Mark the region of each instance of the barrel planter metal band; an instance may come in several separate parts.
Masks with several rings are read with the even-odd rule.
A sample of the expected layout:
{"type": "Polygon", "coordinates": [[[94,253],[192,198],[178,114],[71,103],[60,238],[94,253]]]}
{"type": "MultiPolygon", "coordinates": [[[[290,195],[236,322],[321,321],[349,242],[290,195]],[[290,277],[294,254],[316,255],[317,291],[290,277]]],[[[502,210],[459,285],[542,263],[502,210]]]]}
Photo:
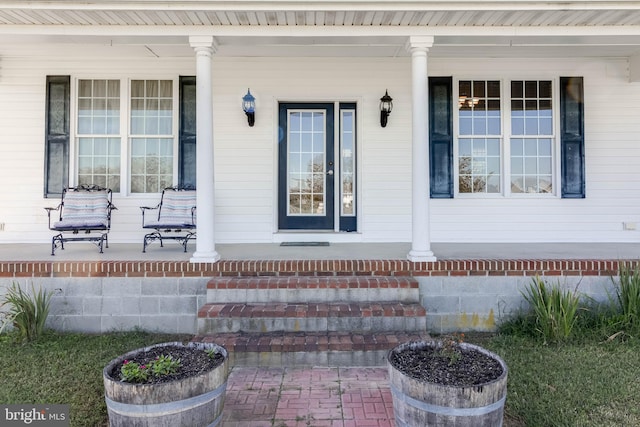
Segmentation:
{"type": "Polygon", "coordinates": [[[110,362],[103,372],[105,388],[105,400],[109,415],[110,427],[127,427],[131,426],[142,427],[215,427],[221,423],[228,373],[228,353],[224,348],[212,343],[191,343],[184,345],[178,342],[161,344],[132,351],[110,362]],[[197,348],[201,350],[214,349],[224,355],[224,362],[214,369],[191,377],[169,382],[154,384],[134,384],[122,382],[109,376],[113,368],[126,359],[131,359],[136,354],[163,346],[177,346],[197,348]]]}
{"type": "Polygon", "coordinates": [[[402,393],[392,385],[391,390],[393,397],[399,399],[405,403],[415,408],[436,414],[440,414],[450,416],[475,416],[488,414],[502,408],[506,400],[506,396],[495,402],[489,405],[471,408],[456,408],[429,404],[410,397],[402,393]]]}
{"type": "MultiPolygon", "coordinates": [[[[115,401],[106,396],[104,397],[109,411],[134,418],[142,418],[164,416],[192,410],[198,407],[215,401],[220,395],[226,391],[226,382],[214,390],[191,398],[159,404],[148,404],[144,405],[123,403],[115,401]]],[[[210,425],[217,425],[219,420],[210,425]]]]}
{"type": "Polygon", "coordinates": [[[498,378],[490,382],[471,386],[448,386],[416,380],[406,375],[392,365],[389,361],[393,352],[399,352],[408,348],[419,349],[438,346],[436,342],[413,342],[402,344],[391,350],[387,356],[387,361],[395,418],[396,427],[415,427],[429,425],[465,427],[501,427],[503,420],[504,404],[506,399],[507,367],[503,360],[498,356],[481,347],[464,343],[459,344],[463,350],[478,351],[495,360],[501,365],[503,372],[498,378]]]}

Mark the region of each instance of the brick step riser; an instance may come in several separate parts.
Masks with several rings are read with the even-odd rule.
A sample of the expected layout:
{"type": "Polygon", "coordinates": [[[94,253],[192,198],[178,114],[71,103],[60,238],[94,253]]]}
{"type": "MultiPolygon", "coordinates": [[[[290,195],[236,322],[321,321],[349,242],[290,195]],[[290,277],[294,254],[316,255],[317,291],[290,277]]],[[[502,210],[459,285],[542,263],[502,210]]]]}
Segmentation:
{"type": "Polygon", "coordinates": [[[415,340],[430,339],[429,334],[425,330],[409,332],[402,331],[362,334],[352,332],[342,333],[302,333],[246,334],[227,334],[199,335],[193,339],[198,342],[214,342],[228,349],[232,365],[239,366],[384,366],[387,352],[400,343],[415,340]]]}
{"type": "Polygon", "coordinates": [[[359,351],[316,351],[282,352],[273,351],[263,352],[230,352],[229,359],[231,366],[238,366],[251,367],[255,366],[266,367],[299,367],[306,366],[317,367],[321,366],[332,367],[381,367],[386,366],[386,357],[389,350],[369,350],[359,351]]]}
{"type": "Polygon", "coordinates": [[[272,318],[198,318],[198,334],[235,333],[239,332],[248,333],[287,332],[316,332],[320,331],[339,332],[380,332],[403,331],[426,331],[426,316],[386,316],[384,317],[338,317],[272,318]]]}
{"type": "Polygon", "coordinates": [[[356,302],[398,301],[405,303],[416,303],[420,302],[419,289],[415,288],[377,288],[373,289],[207,289],[206,302],[213,303],[243,302],[250,303],[268,303],[325,302],[329,303],[336,302],[356,302]]]}

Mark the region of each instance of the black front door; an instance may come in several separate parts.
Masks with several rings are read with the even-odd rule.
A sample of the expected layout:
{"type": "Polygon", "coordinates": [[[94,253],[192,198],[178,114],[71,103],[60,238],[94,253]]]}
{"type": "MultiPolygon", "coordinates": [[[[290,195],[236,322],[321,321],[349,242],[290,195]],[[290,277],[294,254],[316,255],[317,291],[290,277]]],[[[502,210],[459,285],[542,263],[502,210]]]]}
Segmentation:
{"type": "Polygon", "coordinates": [[[279,111],[279,230],[334,230],[334,181],[335,175],[334,152],[334,104],[326,103],[280,103],[279,111]]]}

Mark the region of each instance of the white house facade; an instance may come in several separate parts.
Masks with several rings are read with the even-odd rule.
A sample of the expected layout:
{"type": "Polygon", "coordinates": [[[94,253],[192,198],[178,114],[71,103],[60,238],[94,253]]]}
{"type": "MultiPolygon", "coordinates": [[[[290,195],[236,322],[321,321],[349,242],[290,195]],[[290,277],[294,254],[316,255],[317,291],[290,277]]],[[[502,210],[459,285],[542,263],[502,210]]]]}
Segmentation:
{"type": "Polygon", "coordinates": [[[3,1],[0,10],[0,243],[51,241],[44,208],[58,203],[63,187],[94,183],[111,189],[118,210],[113,214],[109,241],[142,243],[140,206],[155,204],[162,189],[171,186],[197,187],[198,236],[191,261],[210,262],[219,259],[217,243],[267,243],[293,241],[363,242],[412,242],[408,258],[413,261],[436,261],[432,242],[631,242],[639,239],[640,213],[640,3],[627,1],[374,1],[98,1],[3,1]],[[250,93],[255,99],[255,122],[250,124],[241,100],[250,93]]]}

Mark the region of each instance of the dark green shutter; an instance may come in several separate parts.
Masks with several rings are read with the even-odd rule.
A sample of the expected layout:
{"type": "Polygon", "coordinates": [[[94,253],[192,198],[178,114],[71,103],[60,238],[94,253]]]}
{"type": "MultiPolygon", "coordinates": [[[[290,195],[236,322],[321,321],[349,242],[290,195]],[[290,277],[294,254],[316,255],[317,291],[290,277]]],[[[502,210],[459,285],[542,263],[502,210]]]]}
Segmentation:
{"type": "Polygon", "coordinates": [[[44,193],[45,197],[61,195],[64,188],[68,186],[69,164],[70,126],[70,76],[46,76],[46,97],[45,138],[44,193]]]}
{"type": "Polygon", "coordinates": [[[178,178],[179,186],[196,188],[196,77],[192,76],[180,76],[179,85],[179,108],[180,112],[179,129],[179,165],[178,178]]]}
{"type": "Polygon", "coordinates": [[[585,198],[585,164],[584,129],[584,93],[582,77],[560,77],[560,115],[561,123],[560,127],[561,153],[561,194],[563,198],[585,198]]]}
{"type": "Polygon", "coordinates": [[[431,198],[453,198],[453,134],[452,85],[452,77],[429,77],[429,144],[430,190],[431,198]]]}

